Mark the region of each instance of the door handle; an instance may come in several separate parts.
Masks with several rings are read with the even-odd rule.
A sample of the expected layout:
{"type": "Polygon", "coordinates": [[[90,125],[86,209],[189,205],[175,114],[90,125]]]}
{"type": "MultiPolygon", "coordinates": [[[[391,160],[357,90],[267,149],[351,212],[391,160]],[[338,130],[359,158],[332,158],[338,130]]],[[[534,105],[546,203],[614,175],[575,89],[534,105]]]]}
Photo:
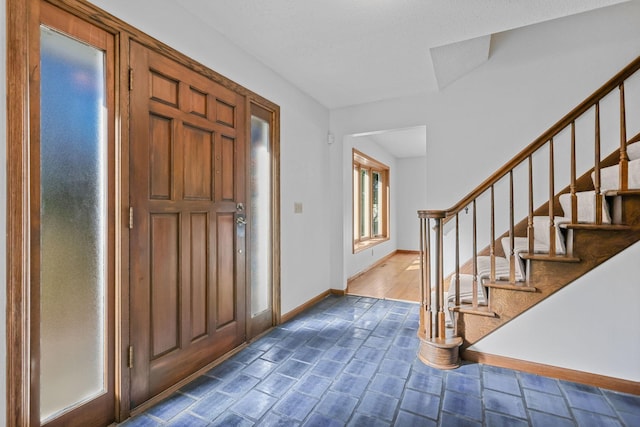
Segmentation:
{"type": "Polygon", "coordinates": [[[239,225],[246,225],[247,223],[246,218],[242,215],[238,215],[236,218],[236,223],[239,225]]]}

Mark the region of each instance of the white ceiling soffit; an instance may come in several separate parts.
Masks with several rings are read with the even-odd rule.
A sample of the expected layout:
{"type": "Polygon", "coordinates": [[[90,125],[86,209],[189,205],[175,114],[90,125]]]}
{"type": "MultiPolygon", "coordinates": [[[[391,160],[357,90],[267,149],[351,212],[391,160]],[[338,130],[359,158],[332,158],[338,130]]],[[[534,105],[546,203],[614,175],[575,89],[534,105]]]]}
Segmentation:
{"type": "Polygon", "coordinates": [[[417,126],[415,127],[389,130],[352,135],[358,137],[365,137],[382,147],[393,156],[397,158],[421,157],[426,155],[426,126],[417,126]]]}
{"type": "Polygon", "coordinates": [[[430,49],[430,53],[436,80],[439,89],[442,89],[488,60],[491,40],[491,35],[486,35],[480,37],[436,47],[430,49]]]}

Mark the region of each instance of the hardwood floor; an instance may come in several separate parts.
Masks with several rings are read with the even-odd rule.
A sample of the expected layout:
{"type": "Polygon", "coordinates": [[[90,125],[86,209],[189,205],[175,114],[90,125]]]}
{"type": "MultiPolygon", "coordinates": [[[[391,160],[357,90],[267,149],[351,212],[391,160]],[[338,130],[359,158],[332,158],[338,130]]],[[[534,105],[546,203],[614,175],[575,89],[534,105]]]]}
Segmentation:
{"type": "Polygon", "coordinates": [[[399,252],[354,279],[349,281],[347,288],[347,294],[387,299],[415,302],[420,302],[421,298],[420,293],[420,275],[419,254],[415,253],[399,252]]]}

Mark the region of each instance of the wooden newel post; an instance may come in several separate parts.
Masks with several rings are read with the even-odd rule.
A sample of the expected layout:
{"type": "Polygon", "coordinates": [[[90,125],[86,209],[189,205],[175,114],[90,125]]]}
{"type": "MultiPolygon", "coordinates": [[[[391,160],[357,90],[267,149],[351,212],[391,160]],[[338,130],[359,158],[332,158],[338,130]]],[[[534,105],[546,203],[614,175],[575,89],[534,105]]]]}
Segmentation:
{"type": "Polygon", "coordinates": [[[436,255],[435,271],[436,291],[435,289],[437,316],[437,338],[443,338],[446,336],[445,321],[445,308],[443,268],[443,244],[442,221],[443,217],[435,218],[434,232],[435,236],[435,257],[436,255]]]}
{"type": "Polygon", "coordinates": [[[431,270],[430,237],[429,233],[430,223],[430,219],[419,215],[420,221],[420,258],[421,280],[421,299],[420,322],[418,336],[423,339],[433,337],[431,301],[431,270]]]}
{"type": "Polygon", "coordinates": [[[451,369],[459,366],[458,349],[462,342],[460,337],[447,337],[445,318],[446,303],[444,293],[444,279],[443,222],[446,216],[446,211],[417,211],[420,219],[421,289],[422,304],[420,314],[420,323],[418,335],[421,341],[418,356],[423,363],[442,369],[451,369]],[[431,252],[431,220],[434,220],[433,233],[434,250],[431,252]],[[435,289],[431,287],[432,271],[435,284],[435,289]],[[434,296],[432,300],[432,290],[434,296]]]}

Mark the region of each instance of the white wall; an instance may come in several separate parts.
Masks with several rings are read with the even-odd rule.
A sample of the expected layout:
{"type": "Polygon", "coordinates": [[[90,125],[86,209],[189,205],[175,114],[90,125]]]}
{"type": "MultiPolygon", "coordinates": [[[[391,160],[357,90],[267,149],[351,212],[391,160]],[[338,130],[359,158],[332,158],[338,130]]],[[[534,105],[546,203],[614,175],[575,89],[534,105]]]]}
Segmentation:
{"type": "Polygon", "coordinates": [[[328,168],[328,147],[327,140],[329,112],[317,102],[294,87],[270,69],[232,44],[222,35],[211,30],[200,18],[189,14],[176,3],[175,7],[150,9],[143,4],[126,0],[94,0],[95,4],[125,21],[251,90],[281,106],[281,228],[282,314],[288,312],[331,287],[328,274],[329,254],[329,236],[325,231],[329,224],[326,212],[329,201],[329,192],[324,182],[328,168]],[[294,214],[294,202],[303,202],[303,214],[294,214]]]}
{"type": "Polygon", "coordinates": [[[607,376],[640,382],[640,311],[637,304],[640,299],[640,263],[640,242],[632,246],[558,292],[552,297],[542,302],[469,348],[482,352],[607,376]]]}
{"type": "Polygon", "coordinates": [[[423,157],[401,158],[396,160],[396,168],[397,172],[396,177],[397,182],[396,191],[397,196],[394,214],[397,222],[397,249],[406,250],[419,250],[419,220],[417,215],[417,211],[425,208],[427,203],[426,194],[427,158],[424,155],[423,157]]]}
{"type": "MultiPolygon", "coordinates": [[[[0,282],[0,312],[3,317],[0,321],[0,367],[3,367],[3,374],[0,374],[0,425],[6,425],[6,376],[4,372],[6,372],[6,325],[5,321],[6,305],[6,255],[7,251],[6,242],[6,202],[6,148],[6,36],[6,30],[1,30],[0,35],[0,66],[3,71],[0,75],[0,231],[0,253],[0,282]]],[[[5,23],[5,10],[6,4],[5,0],[0,0],[0,22],[5,23]]]]}

